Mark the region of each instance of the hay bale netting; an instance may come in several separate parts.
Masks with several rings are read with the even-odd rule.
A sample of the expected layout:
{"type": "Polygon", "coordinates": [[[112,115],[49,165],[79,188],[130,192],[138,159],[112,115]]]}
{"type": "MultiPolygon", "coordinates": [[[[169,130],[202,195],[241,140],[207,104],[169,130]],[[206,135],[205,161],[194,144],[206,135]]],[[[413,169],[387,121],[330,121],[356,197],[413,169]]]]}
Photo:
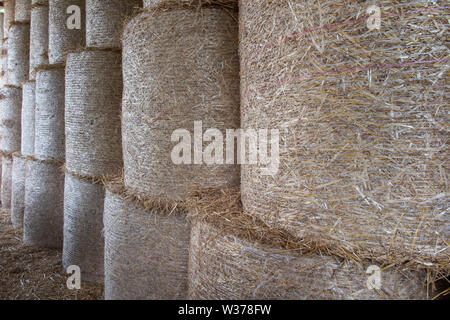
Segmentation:
{"type": "Polygon", "coordinates": [[[142,7],[142,0],[128,0],[130,1],[114,0],[103,1],[95,0],[86,0],[86,47],[121,47],[121,37],[124,21],[136,12],[138,8],[142,7]]]}
{"type": "Polygon", "coordinates": [[[3,36],[4,38],[8,38],[9,30],[10,25],[14,22],[15,18],[15,0],[4,0],[3,3],[4,12],[3,31],[3,36]]]}
{"type": "Polygon", "coordinates": [[[31,13],[31,0],[15,0],[15,21],[20,22],[28,22],[30,21],[31,13]]]}
{"type": "Polygon", "coordinates": [[[30,246],[54,248],[62,248],[63,244],[63,228],[64,206],[63,202],[64,198],[64,175],[59,163],[53,162],[34,160],[28,159],[26,166],[25,199],[24,224],[23,241],[26,246],[30,246]]]}
{"type": "Polygon", "coordinates": [[[94,176],[98,177],[106,175],[117,174],[121,171],[122,165],[121,128],[121,122],[120,117],[121,113],[122,83],[121,52],[117,51],[92,49],[68,55],[66,67],[65,114],[66,128],[66,168],[71,172],[81,175],[94,176]]]}
{"type": "Polygon", "coordinates": [[[77,48],[85,46],[85,0],[51,0],[49,3],[49,64],[64,64],[68,52],[77,48]],[[69,29],[67,26],[67,19],[69,19],[69,14],[66,13],[68,7],[73,6],[74,5],[81,9],[81,22],[80,29],[69,29]]]}
{"type": "Polygon", "coordinates": [[[8,84],[16,86],[21,86],[24,81],[28,80],[29,72],[29,58],[30,36],[30,26],[29,22],[14,22],[9,29],[8,48],[8,84]]]}
{"type": "Polygon", "coordinates": [[[242,211],[239,190],[207,191],[190,198],[188,205],[192,221],[189,268],[189,299],[225,300],[242,299],[281,299],[285,300],[300,299],[422,299],[427,298],[426,281],[426,272],[409,270],[404,266],[392,266],[380,265],[381,273],[381,286],[378,291],[368,288],[367,284],[370,274],[366,272],[370,266],[377,267],[375,263],[369,261],[353,260],[348,257],[338,258],[308,247],[301,247],[301,241],[297,242],[290,235],[268,227],[260,220],[242,211]]]}
{"type": "Polygon", "coordinates": [[[22,93],[22,89],[14,86],[5,86],[0,89],[0,116],[1,122],[0,126],[2,133],[1,146],[1,151],[8,153],[19,151],[21,147],[21,115],[22,93]]]}
{"type": "Polygon", "coordinates": [[[71,265],[76,265],[80,267],[82,274],[82,279],[93,282],[103,282],[104,276],[104,249],[103,226],[103,214],[105,193],[103,184],[97,183],[74,176],[70,173],[66,173],[65,178],[64,205],[64,241],[62,261],[64,269],[71,265]]]}
{"type": "Polygon", "coordinates": [[[243,0],[240,7],[240,31],[242,128],[279,129],[281,136],[278,173],[262,176],[260,166],[243,164],[241,178],[244,209],[260,217],[273,227],[281,228],[308,242],[335,249],[355,252],[362,258],[380,258],[390,262],[405,261],[433,268],[448,267],[450,253],[447,209],[449,205],[447,174],[448,150],[445,145],[449,133],[447,120],[448,98],[445,89],[448,85],[448,45],[444,37],[435,37],[445,30],[448,16],[443,9],[430,2],[417,1],[401,2],[386,0],[375,3],[383,10],[381,32],[368,31],[368,16],[359,16],[362,8],[368,8],[372,2],[336,1],[325,4],[313,1],[291,3],[279,1],[243,0]],[[300,29],[298,21],[306,21],[300,29]],[[424,30],[417,36],[417,29],[424,30]]]}
{"type": "Polygon", "coordinates": [[[40,65],[48,64],[48,47],[49,35],[48,31],[49,19],[49,13],[48,2],[46,3],[33,5],[31,13],[30,36],[30,59],[29,78],[33,80],[35,77],[35,68],[40,65]]]}
{"type": "Polygon", "coordinates": [[[23,224],[25,200],[25,189],[26,167],[26,158],[19,154],[13,154],[12,175],[11,202],[11,218],[12,224],[15,229],[20,230],[23,228],[23,224]]]}
{"type": "MultiPolygon", "coordinates": [[[[171,158],[172,149],[177,144],[171,141],[171,136],[176,129],[185,129],[192,135],[195,121],[202,120],[203,128],[215,128],[223,131],[239,127],[239,78],[237,44],[237,25],[231,13],[218,7],[210,8],[200,8],[196,7],[174,10],[154,10],[141,13],[126,26],[123,37],[123,59],[124,87],[122,109],[122,125],[125,183],[128,188],[138,195],[151,195],[171,200],[183,200],[189,191],[198,187],[219,187],[239,184],[238,166],[226,164],[202,165],[183,164],[175,165],[171,158]]],[[[223,156],[218,151],[219,159],[223,156]]]]}
{"type": "Polygon", "coordinates": [[[36,73],[35,122],[35,142],[34,147],[35,157],[42,160],[46,160],[50,159],[63,161],[65,154],[64,110],[65,74],[64,67],[60,65],[49,65],[38,68],[36,73]]]}
{"type": "Polygon", "coordinates": [[[11,202],[12,174],[12,166],[13,164],[11,155],[2,154],[2,159],[1,194],[1,198],[2,208],[5,209],[10,209],[11,207],[11,202]]]}
{"type": "Polygon", "coordinates": [[[190,226],[183,213],[174,213],[170,214],[160,209],[147,210],[139,204],[122,196],[119,192],[107,190],[105,200],[104,215],[105,249],[105,299],[121,299],[187,299],[187,279],[190,226]]]}
{"type": "Polygon", "coordinates": [[[22,105],[21,128],[21,152],[23,156],[34,156],[34,147],[35,125],[35,93],[36,81],[28,81],[23,83],[22,90],[22,105]]]}

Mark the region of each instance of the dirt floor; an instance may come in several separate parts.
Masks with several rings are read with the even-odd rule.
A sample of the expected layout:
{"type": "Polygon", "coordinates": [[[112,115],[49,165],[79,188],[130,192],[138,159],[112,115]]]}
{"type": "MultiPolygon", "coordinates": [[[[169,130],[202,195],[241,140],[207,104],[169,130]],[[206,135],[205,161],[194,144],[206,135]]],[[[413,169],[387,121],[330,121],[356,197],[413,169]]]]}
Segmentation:
{"type": "Polygon", "coordinates": [[[79,290],[71,290],[67,289],[66,283],[68,275],[63,270],[61,262],[61,250],[31,248],[22,245],[22,236],[20,232],[15,232],[10,221],[9,211],[1,210],[0,215],[0,300],[14,300],[18,299],[29,300],[92,300],[103,299],[103,286],[99,285],[82,282],[82,288],[79,290]]]}

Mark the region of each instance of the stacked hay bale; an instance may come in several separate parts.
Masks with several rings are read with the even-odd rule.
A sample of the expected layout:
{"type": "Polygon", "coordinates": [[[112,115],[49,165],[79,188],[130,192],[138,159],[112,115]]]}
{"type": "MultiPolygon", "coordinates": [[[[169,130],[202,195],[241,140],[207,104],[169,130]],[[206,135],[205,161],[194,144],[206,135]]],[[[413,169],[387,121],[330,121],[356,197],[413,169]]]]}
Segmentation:
{"type": "Polygon", "coordinates": [[[31,11],[31,0],[15,0],[15,21],[20,22],[28,22],[30,21],[31,11]]]}
{"type": "Polygon", "coordinates": [[[85,25],[84,21],[85,17],[85,0],[49,0],[49,51],[49,64],[64,64],[68,52],[77,48],[81,48],[85,46],[85,25]],[[67,22],[70,17],[66,10],[70,7],[76,10],[72,11],[73,19],[71,22],[76,22],[78,11],[81,15],[81,20],[80,27],[78,30],[76,23],[73,24],[73,29],[69,29],[67,22]]]}
{"type": "Polygon", "coordinates": [[[20,150],[21,138],[21,117],[22,89],[19,87],[7,85],[0,89],[0,124],[2,135],[0,147],[2,154],[2,196],[2,207],[6,209],[11,209],[11,204],[12,154],[20,150]]]}
{"type": "Polygon", "coordinates": [[[448,205],[444,143],[448,134],[445,121],[445,71],[448,67],[448,51],[443,38],[434,38],[444,30],[446,19],[443,8],[429,2],[415,1],[400,4],[389,0],[376,2],[383,12],[381,32],[368,30],[376,19],[360,15],[361,7],[368,8],[373,2],[337,1],[333,2],[309,1],[290,3],[281,1],[243,0],[240,9],[241,95],[241,120],[243,129],[278,129],[281,135],[278,158],[276,153],[278,140],[268,146],[275,155],[271,175],[263,170],[272,163],[242,164],[242,208],[239,203],[233,210],[220,203],[226,194],[200,195],[192,210],[199,223],[192,232],[190,285],[193,298],[339,298],[383,298],[420,299],[428,296],[424,286],[427,279],[425,269],[448,273],[448,220],[445,216],[448,205]],[[369,265],[368,271],[380,268],[381,286],[365,284],[374,278],[362,274],[369,265]],[[416,26],[422,30],[418,38],[416,26]],[[243,260],[235,263],[237,255],[243,260]]]}
{"type": "Polygon", "coordinates": [[[64,65],[44,65],[36,68],[35,95],[35,104],[34,125],[35,129],[34,144],[34,156],[27,161],[25,191],[24,230],[24,244],[32,246],[61,248],[63,243],[63,205],[64,175],[61,169],[64,161],[65,152],[64,143],[64,65]]]}
{"type": "Polygon", "coordinates": [[[66,149],[66,171],[64,205],[64,231],[63,264],[65,268],[70,265],[79,265],[85,281],[104,282],[104,244],[103,231],[104,183],[109,177],[118,175],[123,169],[120,116],[123,80],[122,79],[122,60],[119,37],[123,22],[142,1],[88,1],[86,3],[86,48],[68,54],[66,68],[66,107],[65,111],[66,149]]]}
{"type": "Polygon", "coordinates": [[[48,0],[43,0],[39,2],[33,3],[31,10],[30,39],[30,55],[29,80],[35,80],[35,68],[40,65],[48,64],[48,44],[49,34],[48,30],[49,22],[49,13],[48,0]]]}
{"type": "Polygon", "coordinates": [[[105,202],[104,222],[105,226],[105,299],[182,299],[187,297],[187,276],[190,227],[183,204],[188,193],[196,188],[223,187],[237,186],[239,179],[237,166],[221,165],[208,166],[204,165],[192,166],[188,164],[175,165],[171,158],[171,136],[174,130],[185,127],[187,134],[192,134],[195,120],[203,120],[206,126],[221,129],[239,127],[239,107],[237,36],[237,23],[230,14],[220,7],[202,7],[171,3],[162,3],[163,7],[149,8],[137,16],[126,26],[123,37],[123,60],[124,86],[122,110],[122,128],[124,160],[124,181],[108,184],[105,202]],[[166,34],[164,38],[157,36],[162,33],[166,34]],[[184,81],[174,81],[180,77],[184,81]]]}
{"type": "Polygon", "coordinates": [[[24,81],[28,80],[29,66],[30,29],[30,25],[29,21],[24,22],[22,21],[16,21],[11,24],[9,31],[8,46],[8,60],[7,64],[8,68],[7,80],[9,85],[20,87],[24,81]]]}
{"type": "Polygon", "coordinates": [[[8,38],[9,29],[10,25],[14,22],[15,18],[15,0],[4,0],[3,3],[4,12],[3,31],[3,38],[6,39],[8,38]]]}

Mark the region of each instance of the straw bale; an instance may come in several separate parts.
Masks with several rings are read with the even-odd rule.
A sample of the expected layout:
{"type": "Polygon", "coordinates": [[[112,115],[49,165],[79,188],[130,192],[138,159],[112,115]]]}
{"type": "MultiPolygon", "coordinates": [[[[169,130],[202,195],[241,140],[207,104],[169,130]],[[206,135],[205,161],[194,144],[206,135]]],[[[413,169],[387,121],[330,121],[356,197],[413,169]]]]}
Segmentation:
{"type": "Polygon", "coordinates": [[[142,0],[128,0],[130,1],[114,0],[103,1],[97,0],[86,0],[86,43],[87,47],[121,47],[121,36],[124,22],[137,11],[138,8],[142,7],[142,0]]]}
{"type": "Polygon", "coordinates": [[[12,224],[15,229],[20,230],[23,228],[24,207],[25,195],[25,190],[26,168],[26,158],[22,156],[18,153],[13,154],[12,175],[11,200],[11,218],[12,224]]]}
{"type": "Polygon", "coordinates": [[[3,154],[2,159],[2,165],[1,196],[2,208],[5,209],[10,209],[11,207],[11,199],[12,177],[12,157],[7,155],[3,154]]]}
{"type": "Polygon", "coordinates": [[[2,137],[0,150],[6,153],[11,153],[20,150],[21,138],[21,114],[22,92],[21,88],[10,86],[5,86],[0,89],[0,112],[2,137]]]}
{"type": "Polygon", "coordinates": [[[49,2],[49,64],[64,64],[66,59],[66,53],[79,47],[85,47],[85,0],[53,0],[49,2]],[[81,19],[82,21],[80,29],[71,29],[67,28],[67,20],[69,16],[66,12],[67,8],[72,5],[77,5],[81,10],[81,19]]]}
{"type": "Polygon", "coordinates": [[[22,155],[27,156],[34,156],[34,147],[35,125],[35,89],[36,85],[35,81],[28,81],[23,84],[22,89],[22,105],[21,128],[21,151],[22,155]]]}
{"type": "Polygon", "coordinates": [[[66,167],[69,171],[80,175],[99,176],[118,174],[122,168],[121,125],[122,72],[120,51],[112,50],[89,49],[84,51],[69,54],[66,65],[65,115],[66,147],[66,167]]]}
{"type": "Polygon", "coordinates": [[[31,13],[30,36],[30,63],[29,78],[33,81],[35,78],[35,68],[41,65],[48,64],[48,55],[49,27],[49,11],[48,4],[43,4],[41,5],[33,5],[31,13]]]}
{"type": "Polygon", "coordinates": [[[183,200],[190,189],[200,187],[218,187],[237,185],[239,181],[238,166],[224,164],[206,165],[192,165],[188,164],[174,165],[171,159],[171,151],[175,144],[170,140],[174,130],[181,128],[188,130],[192,136],[194,121],[201,120],[204,128],[216,128],[222,131],[239,127],[239,79],[237,45],[237,24],[230,13],[218,8],[145,11],[136,17],[126,26],[123,37],[123,59],[124,87],[122,109],[122,127],[124,159],[125,185],[137,195],[150,195],[167,200],[183,200]]]}
{"type": "Polygon", "coordinates": [[[29,22],[14,22],[9,29],[8,48],[8,84],[16,86],[21,86],[22,82],[28,80],[29,70],[29,58],[30,36],[30,26],[29,22]]]}
{"type": "Polygon", "coordinates": [[[10,25],[14,22],[15,18],[15,0],[4,0],[3,3],[4,13],[3,34],[3,39],[8,37],[9,29],[10,25]]]}
{"type": "Polygon", "coordinates": [[[104,188],[102,184],[95,184],[88,180],[82,179],[69,173],[66,170],[65,180],[64,203],[64,240],[62,260],[64,269],[71,265],[77,265],[81,268],[82,279],[93,282],[103,282],[104,274],[104,243],[103,232],[103,213],[105,193],[104,188]]]}
{"type": "Polygon", "coordinates": [[[20,22],[29,22],[31,17],[31,0],[15,0],[15,21],[20,22]]]}
{"type": "Polygon", "coordinates": [[[64,175],[59,166],[52,162],[43,161],[28,159],[26,166],[25,199],[24,224],[23,241],[26,246],[31,246],[53,248],[62,248],[63,244],[64,192],[64,175]]]}
{"type": "Polygon", "coordinates": [[[38,68],[36,75],[35,137],[35,157],[42,160],[54,159],[55,160],[63,160],[65,156],[64,108],[65,74],[64,67],[55,65],[51,66],[50,65],[43,68],[38,68]]]}
{"type": "Polygon", "coordinates": [[[144,9],[165,8],[193,7],[219,6],[227,7],[234,9],[238,6],[238,0],[144,0],[144,9]]]}
{"type": "Polygon", "coordinates": [[[380,258],[387,262],[411,261],[422,267],[449,268],[450,250],[448,246],[450,234],[448,211],[450,202],[448,178],[448,92],[449,48],[445,38],[448,10],[443,8],[444,1],[415,1],[401,2],[388,0],[376,1],[382,12],[380,31],[368,29],[366,10],[373,1],[302,1],[292,2],[284,1],[242,0],[240,8],[240,31],[242,128],[267,129],[280,129],[280,161],[278,174],[262,176],[259,165],[242,165],[242,199],[245,210],[260,217],[272,227],[285,229],[299,238],[332,248],[340,247],[367,259],[380,258]]]}
{"type": "Polygon", "coordinates": [[[187,299],[187,281],[190,226],[186,219],[185,214],[170,214],[159,209],[146,210],[143,206],[125,199],[122,195],[107,189],[105,198],[104,217],[105,239],[105,299],[187,299]]]}
{"type": "Polygon", "coordinates": [[[365,299],[423,299],[427,297],[426,282],[426,272],[411,270],[404,266],[379,265],[381,271],[381,288],[377,290],[368,289],[367,282],[369,275],[365,272],[370,265],[377,265],[371,261],[349,259],[333,256],[325,252],[311,250],[291,241],[287,234],[269,227],[242,210],[239,190],[206,191],[190,198],[189,207],[192,224],[189,269],[189,299],[196,299],[365,299]]]}

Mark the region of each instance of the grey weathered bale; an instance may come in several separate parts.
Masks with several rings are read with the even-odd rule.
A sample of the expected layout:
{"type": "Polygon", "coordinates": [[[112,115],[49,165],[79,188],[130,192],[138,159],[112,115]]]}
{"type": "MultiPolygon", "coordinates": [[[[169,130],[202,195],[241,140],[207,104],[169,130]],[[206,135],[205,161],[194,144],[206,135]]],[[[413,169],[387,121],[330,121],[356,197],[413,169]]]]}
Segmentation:
{"type": "Polygon", "coordinates": [[[0,89],[0,117],[1,121],[0,125],[2,133],[1,150],[6,153],[12,153],[16,151],[20,151],[21,146],[21,115],[22,93],[22,89],[17,87],[9,86],[5,86],[0,89]]]}
{"type": "Polygon", "coordinates": [[[4,13],[4,17],[3,30],[4,28],[3,36],[4,38],[8,38],[9,30],[9,28],[14,21],[15,19],[15,0],[4,0],[3,3],[4,13]]]}
{"type": "Polygon", "coordinates": [[[28,160],[26,166],[25,201],[24,224],[23,240],[25,245],[30,246],[54,248],[62,248],[63,244],[63,228],[64,206],[63,202],[64,198],[64,175],[60,166],[53,163],[36,160],[28,160]]]}
{"type": "Polygon", "coordinates": [[[35,150],[34,148],[35,157],[42,160],[54,159],[55,160],[63,160],[65,156],[64,110],[64,102],[65,78],[64,67],[54,65],[38,69],[36,76],[35,138],[35,150]]]}
{"type": "Polygon", "coordinates": [[[34,156],[34,147],[35,125],[35,88],[36,84],[35,81],[28,81],[23,84],[22,89],[22,105],[21,128],[21,152],[23,156],[34,156]]]}
{"type": "Polygon", "coordinates": [[[25,190],[26,168],[27,159],[19,154],[13,154],[12,177],[11,200],[11,220],[14,228],[20,231],[23,227],[23,224],[25,200],[25,190]]]}
{"type": "Polygon", "coordinates": [[[106,1],[94,0],[86,0],[86,47],[112,47],[116,48],[121,47],[121,37],[123,26],[127,18],[131,16],[138,8],[142,7],[142,0],[130,0],[126,1],[118,0],[110,0],[106,1]]]}
{"type": "Polygon", "coordinates": [[[175,129],[186,129],[193,135],[194,121],[203,120],[203,128],[216,128],[222,131],[239,127],[239,73],[237,48],[238,44],[237,23],[229,12],[218,8],[194,8],[188,9],[143,12],[130,21],[126,26],[123,37],[123,62],[124,84],[122,111],[122,127],[124,158],[125,185],[136,194],[143,196],[153,196],[168,200],[183,200],[192,189],[203,188],[220,188],[239,184],[239,166],[226,164],[202,165],[185,164],[175,165],[171,158],[171,152],[176,143],[171,141],[171,136],[175,129]]]}
{"type": "Polygon", "coordinates": [[[64,204],[64,242],[62,260],[64,269],[71,265],[76,265],[80,267],[83,279],[94,282],[103,282],[104,276],[104,248],[103,225],[103,216],[105,192],[103,184],[93,183],[92,182],[72,175],[66,172],[65,179],[64,204]]]}
{"type": "Polygon", "coordinates": [[[2,158],[2,163],[1,196],[2,208],[5,209],[10,209],[11,207],[11,202],[12,174],[12,160],[11,156],[7,155],[3,155],[2,158]]]}
{"type": "Polygon", "coordinates": [[[4,14],[0,14],[0,39],[1,41],[4,37],[4,14]]]}
{"type": "Polygon", "coordinates": [[[7,84],[7,61],[8,59],[7,54],[7,50],[2,47],[0,58],[0,86],[3,86],[7,84]]]}
{"type": "Polygon", "coordinates": [[[311,253],[300,255],[295,252],[275,247],[236,235],[203,221],[195,221],[192,228],[189,277],[189,299],[221,300],[246,299],[265,300],[269,299],[296,300],[314,299],[323,300],[340,300],[344,299],[369,300],[393,299],[398,300],[427,299],[427,292],[425,284],[426,273],[412,270],[404,267],[393,267],[380,272],[382,291],[367,288],[368,275],[366,271],[370,264],[347,261],[330,256],[311,253]]]}
{"type": "Polygon", "coordinates": [[[31,11],[31,0],[15,0],[15,21],[20,22],[28,22],[30,21],[31,11]]]}
{"type": "Polygon", "coordinates": [[[30,36],[30,26],[29,22],[14,22],[9,29],[8,48],[8,84],[16,86],[21,86],[22,82],[28,80],[29,72],[29,58],[30,36]]]}
{"type": "Polygon", "coordinates": [[[86,46],[85,45],[85,0],[53,0],[49,2],[49,64],[65,64],[66,55],[69,51],[86,46]],[[69,29],[67,26],[67,20],[70,16],[66,13],[68,8],[73,5],[81,9],[81,20],[80,29],[69,29]]]}
{"type": "Polygon", "coordinates": [[[34,5],[31,12],[30,35],[30,64],[29,77],[31,80],[35,79],[35,68],[40,65],[48,64],[48,43],[49,35],[48,30],[49,20],[48,16],[49,12],[48,4],[44,4],[40,5],[34,5]]]}
{"type": "Polygon", "coordinates": [[[121,52],[117,51],[92,49],[68,55],[66,70],[65,109],[66,151],[66,168],[75,174],[99,177],[107,175],[118,174],[122,168],[121,123],[122,74],[121,63],[121,52]]]}
{"type": "Polygon", "coordinates": [[[106,194],[104,212],[105,244],[105,299],[187,299],[187,291],[188,249],[189,248],[190,226],[186,219],[184,214],[165,214],[157,209],[148,211],[139,205],[123,198],[119,195],[107,190],[106,194]]]}

